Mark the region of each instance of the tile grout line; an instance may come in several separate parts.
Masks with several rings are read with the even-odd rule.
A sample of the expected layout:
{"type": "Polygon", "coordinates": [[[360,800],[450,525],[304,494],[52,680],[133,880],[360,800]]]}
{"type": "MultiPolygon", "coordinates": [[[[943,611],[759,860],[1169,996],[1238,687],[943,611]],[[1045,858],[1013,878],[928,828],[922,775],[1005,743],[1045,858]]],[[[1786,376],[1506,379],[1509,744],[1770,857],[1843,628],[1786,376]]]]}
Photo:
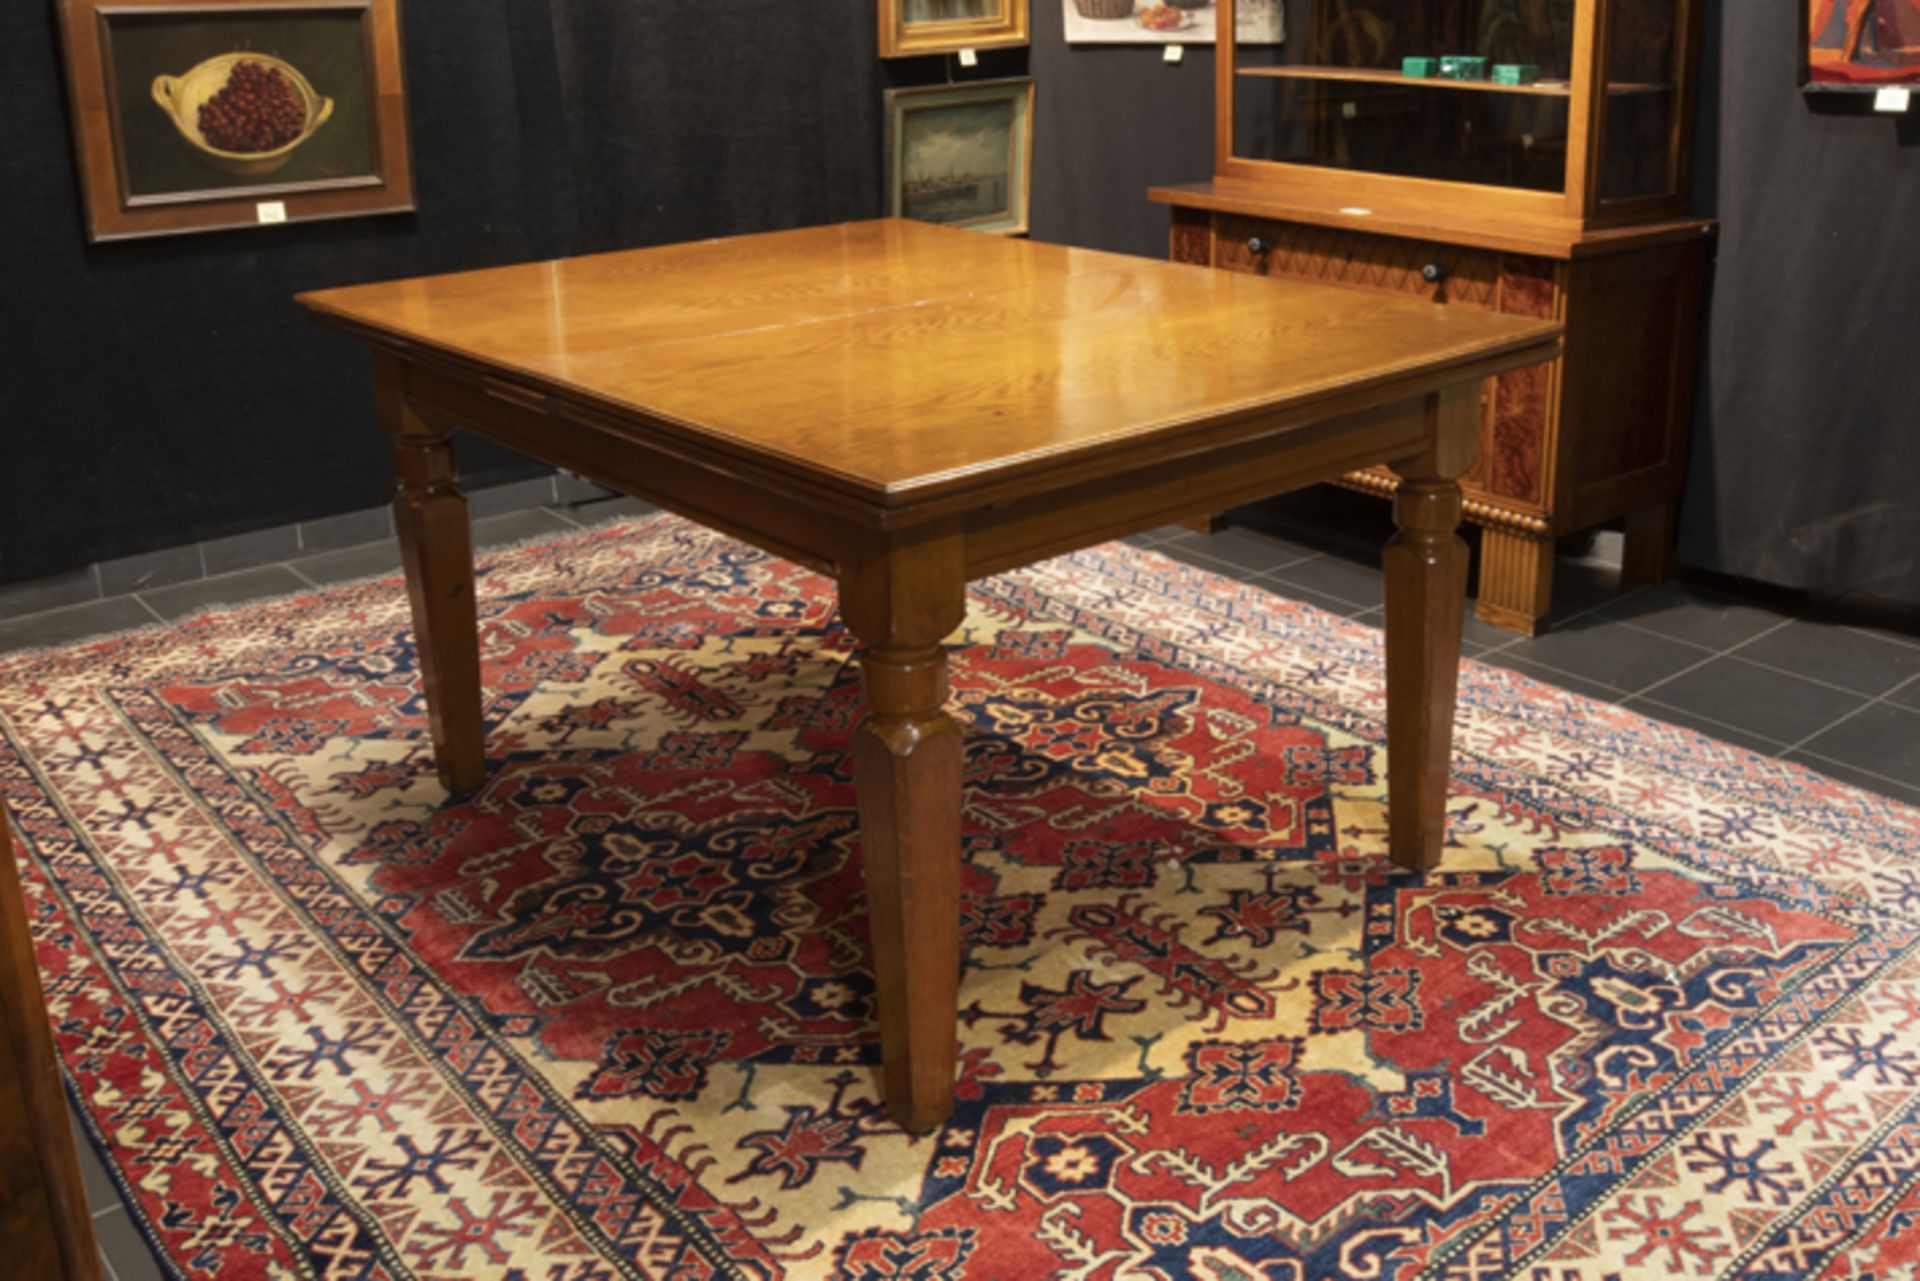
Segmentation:
{"type": "Polygon", "coordinates": [[[1901,790],[1920,796],[1920,788],[1911,782],[1883,774],[1816,751],[1801,750],[1801,761],[1788,763],[1806,763],[1807,757],[1820,764],[1828,764],[1852,771],[1901,790]]]}
{"type": "MultiPolygon", "coordinates": [[[[1655,699],[1649,698],[1645,700],[1654,707],[1689,716],[1720,729],[1762,740],[1770,745],[1764,754],[1776,757],[1787,749],[1783,741],[1727,721],[1655,699]]],[[[1638,707],[1624,707],[1623,710],[1633,711],[1670,725],[1677,725],[1638,707]]],[[[1628,699],[1641,699],[1641,694],[1631,694],[1628,699]]],[[[1678,728],[1690,728],[1681,724],[1678,728]]]]}
{"type": "MultiPolygon", "coordinates": [[[[1881,701],[1920,680],[1920,674],[1905,678],[1878,695],[1870,695],[1860,690],[1833,683],[1791,668],[1740,655],[1737,652],[1801,619],[1787,618],[1774,625],[1716,653],[1720,657],[1740,657],[1741,661],[1774,673],[1786,675],[1848,695],[1881,701]]],[[[1638,625],[1626,620],[1611,620],[1622,625],[1644,633],[1683,643],[1691,643],[1638,625]]],[[[1885,639],[1872,633],[1858,632],[1874,639],[1885,639]]]]}
{"type": "MultiPolygon", "coordinates": [[[[1567,624],[1596,615],[1609,606],[1649,590],[1643,586],[1634,589],[1610,600],[1599,602],[1586,608],[1567,615],[1558,621],[1553,630],[1558,630],[1567,624]]],[[[1512,634],[1507,640],[1484,651],[1481,657],[1515,650],[1517,646],[1540,639],[1537,635],[1512,634]]],[[[1557,672],[1605,686],[1607,682],[1593,680],[1554,666],[1523,653],[1515,652],[1513,657],[1521,657],[1557,672]]]]}
{"type": "MultiPolygon", "coordinates": [[[[1897,684],[1882,694],[1881,699],[1890,700],[1896,695],[1912,687],[1920,690],[1920,672],[1916,672],[1916,674],[1897,684]]],[[[1904,706],[1902,703],[1895,706],[1904,706]]]]}
{"type": "MultiPolygon", "coordinates": [[[[1879,695],[1868,694],[1863,691],[1836,684],[1795,670],[1739,655],[1741,661],[1775,674],[1785,675],[1841,693],[1877,701],[1911,683],[1913,678],[1904,679],[1890,689],[1879,695]]],[[[1737,656],[1728,650],[1723,656],[1737,656]]]]}
{"type": "MultiPolygon", "coordinates": [[[[1634,692],[1632,697],[1643,697],[1664,686],[1719,659],[1731,656],[1739,649],[1791,623],[1791,619],[1782,621],[1771,628],[1725,649],[1708,653],[1707,657],[1678,671],[1672,673],[1634,692]]],[[[1666,637],[1666,639],[1682,643],[1671,637],[1666,637]]],[[[1852,694],[1856,691],[1841,691],[1852,694]]],[[[1794,675],[1790,672],[1785,674],[1794,675]]]]}
{"type": "Polygon", "coordinates": [[[1843,630],[1910,649],[1920,651],[1920,638],[1910,639],[1904,636],[1890,633],[1886,630],[1874,630],[1843,623],[1837,625],[1843,630]]]}
{"type": "MultiPolygon", "coordinates": [[[[1873,698],[1790,745],[1785,751],[1790,752],[1799,750],[1815,739],[1859,716],[1872,707],[1882,704],[1885,700],[1884,696],[1873,698]]],[[[1868,774],[1875,772],[1867,769],[1868,774]]],[[[1847,762],[1837,762],[1843,764],[1847,762]]]]}
{"type": "MultiPolygon", "coordinates": [[[[1885,704],[1897,708],[1901,705],[1889,703],[1889,696],[1905,688],[1916,680],[1920,680],[1920,676],[1911,676],[1878,696],[1872,697],[1851,711],[1800,739],[1783,750],[1782,756],[1804,749],[1806,744],[1837,728],[1862,714],[1875,705],[1885,704]]],[[[1861,768],[1816,752],[1809,752],[1809,754],[1851,768],[1861,768]]],[[[1892,782],[1900,782],[1871,770],[1861,769],[1863,773],[1892,782]]],[[[1761,663],[1756,666],[1767,666],[1761,663]]],[[[1847,691],[1854,694],[1858,691],[1847,691]]]]}

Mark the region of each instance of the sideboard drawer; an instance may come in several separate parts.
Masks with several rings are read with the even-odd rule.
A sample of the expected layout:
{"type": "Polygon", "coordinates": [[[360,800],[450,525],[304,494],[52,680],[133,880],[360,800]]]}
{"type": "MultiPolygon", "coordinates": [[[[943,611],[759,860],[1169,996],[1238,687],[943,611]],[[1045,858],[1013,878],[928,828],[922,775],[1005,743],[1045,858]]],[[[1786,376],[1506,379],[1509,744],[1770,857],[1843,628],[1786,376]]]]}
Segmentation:
{"type": "Polygon", "coordinates": [[[1345,287],[1414,295],[1486,309],[1498,308],[1501,254],[1494,250],[1217,213],[1213,218],[1213,265],[1223,269],[1321,282],[1345,287]]]}

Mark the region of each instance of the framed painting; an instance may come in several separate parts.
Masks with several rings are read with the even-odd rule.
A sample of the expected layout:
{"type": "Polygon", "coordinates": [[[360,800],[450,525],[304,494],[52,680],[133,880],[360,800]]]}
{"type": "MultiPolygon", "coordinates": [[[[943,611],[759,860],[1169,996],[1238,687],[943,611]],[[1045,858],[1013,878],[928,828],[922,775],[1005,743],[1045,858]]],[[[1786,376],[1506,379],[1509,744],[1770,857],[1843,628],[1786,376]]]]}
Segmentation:
{"type": "Polygon", "coordinates": [[[1029,43],[1029,0],[878,0],[880,56],[887,58],[953,52],[961,50],[1023,45],[1029,43]]]}
{"type": "MultiPolygon", "coordinates": [[[[1146,43],[1163,45],[1177,43],[1211,44],[1216,41],[1217,7],[1215,0],[1063,0],[1064,28],[1068,43],[1146,43]]],[[[1243,45],[1281,43],[1284,33],[1284,20],[1280,0],[1235,0],[1236,43],[1243,45]]]]}
{"type": "Polygon", "coordinates": [[[1802,85],[1808,89],[1869,91],[1892,86],[1920,86],[1920,0],[1804,0],[1807,38],[1802,51],[1802,85]]]}
{"type": "Polygon", "coordinates": [[[58,0],[72,121],[90,242],[414,209],[396,0],[58,0]]]}
{"type": "Polygon", "coordinates": [[[998,234],[1025,234],[1029,225],[1032,128],[1035,82],[1029,77],[959,85],[887,91],[886,160],[891,215],[998,234]]]}

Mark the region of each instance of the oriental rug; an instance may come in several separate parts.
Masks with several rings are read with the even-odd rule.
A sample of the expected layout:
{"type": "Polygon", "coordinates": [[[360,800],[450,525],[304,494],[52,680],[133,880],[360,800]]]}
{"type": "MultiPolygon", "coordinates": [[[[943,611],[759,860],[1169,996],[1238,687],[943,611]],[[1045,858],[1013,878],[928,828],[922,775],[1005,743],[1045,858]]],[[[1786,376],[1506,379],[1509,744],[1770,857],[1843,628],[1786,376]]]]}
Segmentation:
{"type": "Polygon", "coordinates": [[[1920,1231],[1920,813],[1765,758],[1475,664],[1464,668],[1448,856],[1423,878],[1386,862],[1378,633],[1119,544],[980,583],[954,650],[954,708],[967,726],[961,1101],[949,1124],[921,1139],[892,1128],[876,1102],[877,1054],[848,743],[859,705],[855,664],[827,580],[666,516],[486,558],[479,578],[491,776],[479,794],[449,801],[434,779],[401,584],[379,580],[0,664],[0,784],[15,819],[51,1016],[75,1096],[136,1220],[181,1275],[224,1278],[1088,1278],[1914,1278],[1920,1231]]]}

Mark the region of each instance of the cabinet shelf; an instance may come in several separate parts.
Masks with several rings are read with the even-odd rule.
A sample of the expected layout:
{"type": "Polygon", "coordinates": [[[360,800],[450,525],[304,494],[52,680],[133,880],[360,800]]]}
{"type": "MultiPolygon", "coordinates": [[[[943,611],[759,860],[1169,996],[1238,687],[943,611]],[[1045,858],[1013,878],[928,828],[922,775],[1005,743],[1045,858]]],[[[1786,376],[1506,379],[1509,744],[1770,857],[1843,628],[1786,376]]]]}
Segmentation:
{"type": "MultiPolygon", "coordinates": [[[[1564,98],[1571,97],[1571,83],[1564,80],[1543,80],[1523,85],[1506,85],[1484,80],[1458,80],[1406,76],[1393,69],[1310,65],[1236,67],[1237,75],[1248,77],[1311,80],[1336,82],[1392,85],[1564,98]]],[[[1668,92],[1670,86],[1648,83],[1616,83],[1608,86],[1609,96],[1668,92]]]]}

